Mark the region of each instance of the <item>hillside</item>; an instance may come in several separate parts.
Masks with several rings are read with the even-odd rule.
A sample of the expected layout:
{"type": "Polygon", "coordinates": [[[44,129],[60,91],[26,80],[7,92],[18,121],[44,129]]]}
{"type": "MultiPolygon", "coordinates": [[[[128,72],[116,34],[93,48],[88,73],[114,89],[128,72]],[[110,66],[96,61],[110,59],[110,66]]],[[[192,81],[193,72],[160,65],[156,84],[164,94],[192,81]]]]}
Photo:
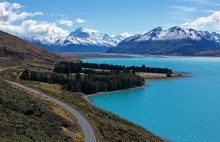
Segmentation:
{"type": "Polygon", "coordinates": [[[0,141],[3,142],[22,142],[41,141],[48,142],[52,142],[50,141],[57,142],[66,141],[70,142],[75,141],[82,141],[82,133],[79,127],[75,118],[71,116],[64,110],[62,108],[55,105],[32,94],[15,88],[10,85],[6,84],[3,80],[0,79],[0,123],[0,141]]]}
{"type": "Polygon", "coordinates": [[[109,49],[108,52],[111,53],[124,53],[139,54],[160,55],[197,55],[204,52],[209,51],[215,51],[220,49],[219,34],[215,33],[210,33],[206,31],[199,31],[192,29],[186,29],[179,27],[176,26],[166,30],[160,27],[154,29],[145,34],[141,35],[142,34],[135,35],[126,39],[121,42],[115,47],[109,49]]]}
{"type": "Polygon", "coordinates": [[[58,59],[60,59],[61,58],[57,55],[39,47],[32,44],[15,36],[9,34],[2,31],[0,31],[0,57],[9,57],[14,59],[23,60],[38,60],[50,61],[58,59]]]}

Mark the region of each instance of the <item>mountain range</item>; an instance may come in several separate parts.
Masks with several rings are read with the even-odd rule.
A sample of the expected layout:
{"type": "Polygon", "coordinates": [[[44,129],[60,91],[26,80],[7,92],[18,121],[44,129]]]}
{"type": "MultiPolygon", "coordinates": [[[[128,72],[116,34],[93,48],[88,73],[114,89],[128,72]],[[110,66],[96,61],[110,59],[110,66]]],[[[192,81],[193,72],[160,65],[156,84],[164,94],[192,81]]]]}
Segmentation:
{"type": "Polygon", "coordinates": [[[187,29],[176,26],[170,28],[166,30],[161,27],[158,27],[146,33],[142,34],[134,34],[136,35],[125,34],[113,35],[103,34],[96,30],[89,29],[86,27],[82,27],[78,28],[67,36],[38,36],[22,37],[15,33],[15,35],[24,39],[36,45],[44,48],[49,50],[53,52],[103,52],[112,53],[135,54],[158,55],[187,55],[216,56],[220,56],[220,34],[216,32],[211,33],[207,31],[200,31],[193,29],[187,29]]]}
{"type": "Polygon", "coordinates": [[[125,53],[138,54],[161,55],[207,55],[211,53],[212,53],[213,57],[217,52],[219,55],[220,47],[220,34],[215,32],[214,33],[210,33],[206,31],[198,31],[194,29],[186,29],[176,26],[166,30],[165,31],[162,27],[158,27],[144,34],[137,34],[127,38],[119,43],[116,47],[111,48],[106,52],[111,53],[125,53]]]}
{"type": "Polygon", "coordinates": [[[42,36],[22,37],[22,38],[32,43],[47,49],[54,52],[106,52],[109,48],[114,47],[120,42],[129,36],[129,35],[126,34],[114,35],[103,34],[98,31],[90,29],[86,27],[81,27],[79,28],[78,28],[67,36],[66,37],[56,36],[42,36]]]}

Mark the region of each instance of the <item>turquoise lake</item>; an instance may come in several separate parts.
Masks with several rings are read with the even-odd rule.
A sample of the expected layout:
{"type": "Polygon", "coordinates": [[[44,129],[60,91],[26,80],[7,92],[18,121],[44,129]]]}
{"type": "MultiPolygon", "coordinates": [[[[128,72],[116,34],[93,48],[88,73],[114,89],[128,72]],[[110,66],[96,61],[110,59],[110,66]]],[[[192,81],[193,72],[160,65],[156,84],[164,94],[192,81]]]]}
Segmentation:
{"type": "Polygon", "coordinates": [[[169,140],[176,142],[220,142],[220,58],[201,58],[196,58],[118,58],[90,59],[84,60],[84,62],[116,64],[123,65],[134,65],[139,66],[143,64],[152,67],[168,67],[175,71],[179,71],[190,72],[193,77],[171,80],[151,81],[145,83],[150,86],[145,88],[136,90],[114,93],[106,94],[95,96],[89,98],[95,106],[110,111],[143,127],[157,135],[169,140]]]}

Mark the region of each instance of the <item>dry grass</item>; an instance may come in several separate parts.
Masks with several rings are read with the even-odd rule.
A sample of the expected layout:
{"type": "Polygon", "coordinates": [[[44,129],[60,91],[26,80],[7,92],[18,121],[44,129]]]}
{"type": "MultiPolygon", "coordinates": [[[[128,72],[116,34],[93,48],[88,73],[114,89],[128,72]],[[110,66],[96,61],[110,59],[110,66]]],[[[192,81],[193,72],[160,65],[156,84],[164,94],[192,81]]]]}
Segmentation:
{"type": "MultiPolygon", "coordinates": [[[[84,136],[80,129],[80,126],[78,126],[77,122],[76,118],[67,111],[58,105],[55,104],[47,99],[43,97],[39,97],[39,96],[33,93],[26,90],[20,88],[16,86],[11,86],[14,88],[24,92],[33,96],[34,97],[43,101],[46,103],[50,104],[50,105],[55,113],[59,115],[63,118],[70,121],[72,123],[77,125],[78,127],[77,128],[74,132],[69,130],[69,129],[62,127],[63,132],[74,140],[74,141],[79,142],[83,141],[84,136]]],[[[59,94],[61,93],[61,89],[60,86],[55,84],[41,83],[41,86],[43,86],[42,90],[52,91],[51,93],[59,94]],[[53,89],[54,87],[54,91],[53,89]],[[60,91],[57,91],[58,90],[60,91]]],[[[39,84],[33,83],[31,85],[36,87],[39,84]]]]}
{"type": "Polygon", "coordinates": [[[0,57],[0,69],[3,68],[15,66],[17,66],[21,64],[22,63],[18,61],[13,59],[4,57],[0,57]]]}
{"type": "Polygon", "coordinates": [[[66,128],[62,127],[63,132],[66,133],[66,134],[77,142],[82,142],[83,140],[83,136],[81,132],[79,132],[75,133],[66,128]]]}
{"type": "MultiPolygon", "coordinates": [[[[168,75],[167,74],[155,73],[150,73],[140,72],[136,72],[136,74],[144,78],[145,79],[161,79],[170,78],[166,76],[168,75]]],[[[173,76],[171,77],[176,77],[181,76],[181,74],[175,73],[171,75],[173,76]]]]}
{"type": "Polygon", "coordinates": [[[50,92],[54,94],[58,95],[62,93],[61,88],[61,86],[57,84],[42,83],[41,81],[40,85],[40,89],[42,89],[50,92]]]}

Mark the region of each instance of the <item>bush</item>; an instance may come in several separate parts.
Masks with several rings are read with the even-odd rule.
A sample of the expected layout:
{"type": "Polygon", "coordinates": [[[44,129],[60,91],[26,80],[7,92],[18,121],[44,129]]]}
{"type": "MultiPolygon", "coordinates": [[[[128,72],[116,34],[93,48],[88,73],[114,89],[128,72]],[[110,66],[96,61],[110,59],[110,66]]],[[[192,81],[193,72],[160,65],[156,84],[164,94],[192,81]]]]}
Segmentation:
{"type": "Polygon", "coordinates": [[[169,73],[168,72],[167,77],[172,77],[172,75],[173,74],[169,73]]]}

